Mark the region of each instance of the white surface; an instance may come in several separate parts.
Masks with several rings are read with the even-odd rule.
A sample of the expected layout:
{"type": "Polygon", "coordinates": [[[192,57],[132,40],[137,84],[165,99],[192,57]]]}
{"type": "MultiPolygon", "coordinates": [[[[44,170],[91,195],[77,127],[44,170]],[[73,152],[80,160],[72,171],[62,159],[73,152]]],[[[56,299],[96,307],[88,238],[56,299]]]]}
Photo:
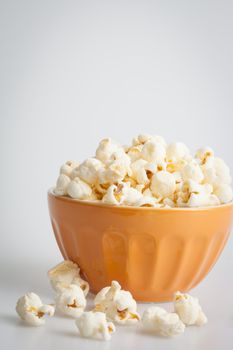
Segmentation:
{"type": "Polygon", "coordinates": [[[233,85],[233,2],[229,0],[142,0],[127,1],[31,0],[0,0],[0,149],[1,169],[0,176],[1,190],[0,213],[1,230],[0,241],[0,284],[1,342],[5,349],[61,349],[65,347],[77,349],[93,348],[176,349],[232,349],[233,335],[233,304],[232,259],[233,239],[230,240],[219,262],[206,280],[192,292],[199,297],[209,319],[208,325],[200,329],[188,328],[185,335],[171,340],[150,337],[144,334],[135,333],[135,328],[119,328],[110,343],[90,342],[80,339],[72,321],[60,318],[49,319],[45,328],[32,329],[22,326],[16,317],[14,310],[16,299],[26,291],[33,290],[49,301],[52,296],[45,274],[48,269],[61,259],[51,231],[46,200],[46,190],[55,184],[59,166],[66,160],[72,158],[81,160],[93,154],[100,137],[111,136],[122,143],[127,143],[139,132],[159,133],[169,141],[183,141],[193,150],[200,146],[209,145],[232,167],[233,161],[232,115],[233,105],[232,93],[233,85]]]}
{"type": "MultiPolygon", "coordinates": [[[[233,337],[233,300],[232,296],[233,286],[232,271],[233,257],[231,248],[233,241],[231,237],[217,264],[205,280],[197,287],[191,291],[192,295],[198,296],[201,304],[209,319],[208,324],[200,328],[192,326],[187,327],[184,334],[171,339],[148,335],[138,326],[118,326],[110,342],[104,342],[93,340],[81,339],[73,320],[60,316],[49,318],[44,326],[38,328],[25,326],[15,313],[15,304],[18,297],[28,291],[33,291],[39,294],[44,301],[49,302],[53,301],[53,294],[46,275],[48,269],[59,261],[52,258],[45,261],[42,251],[40,261],[33,260],[29,261],[7,261],[1,263],[1,274],[0,317],[1,343],[4,344],[4,349],[16,349],[20,350],[30,349],[41,350],[54,349],[58,350],[66,348],[72,349],[132,349],[137,350],[148,349],[199,350],[205,350],[232,349],[233,337]]],[[[160,305],[171,311],[172,303],[164,303],[160,305]]],[[[139,304],[140,314],[150,304],[139,304]]],[[[89,296],[89,309],[93,304],[93,297],[89,296]]]]}

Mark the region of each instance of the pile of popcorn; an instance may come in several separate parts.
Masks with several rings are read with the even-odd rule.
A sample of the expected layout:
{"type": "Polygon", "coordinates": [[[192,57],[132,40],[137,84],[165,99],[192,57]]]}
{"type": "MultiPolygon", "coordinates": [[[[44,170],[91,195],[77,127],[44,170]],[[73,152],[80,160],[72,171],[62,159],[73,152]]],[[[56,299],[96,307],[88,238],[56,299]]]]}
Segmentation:
{"type": "Polygon", "coordinates": [[[63,314],[75,319],[75,323],[82,337],[104,340],[109,340],[116,329],[115,324],[124,325],[132,325],[139,324],[147,332],[166,337],[170,337],[184,332],[186,326],[193,325],[201,326],[208,321],[200,306],[198,299],[186,294],[175,292],[173,301],[174,307],[174,312],[169,312],[160,307],[152,306],[145,310],[141,318],[137,310],[137,304],[133,297],[129,291],[122,290],[120,284],[116,281],[112,281],[111,286],[105,287],[95,296],[93,306],[90,311],[86,311],[86,297],[89,291],[89,284],[81,278],[78,265],[70,261],[64,261],[49,271],[48,274],[52,286],[56,293],[54,304],[43,304],[40,298],[37,294],[31,292],[26,294],[19,299],[16,306],[16,310],[21,319],[27,324],[31,326],[39,326],[45,324],[45,315],[53,316],[55,311],[63,314]]]}
{"type": "Polygon", "coordinates": [[[68,196],[80,200],[95,201],[113,205],[118,205],[142,207],[156,207],[161,208],[214,206],[230,202],[233,197],[230,172],[228,167],[222,159],[215,156],[213,151],[210,147],[199,148],[193,158],[185,144],[178,142],[167,144],[161,136],[139,135],[132,142],[132,146],[122,146],[108,138],[102,140],[99,144],[94,157],[86,159],[81,165],[75,161],[68,161],[61,166],[54,193],[59,196],[68,196]]]}

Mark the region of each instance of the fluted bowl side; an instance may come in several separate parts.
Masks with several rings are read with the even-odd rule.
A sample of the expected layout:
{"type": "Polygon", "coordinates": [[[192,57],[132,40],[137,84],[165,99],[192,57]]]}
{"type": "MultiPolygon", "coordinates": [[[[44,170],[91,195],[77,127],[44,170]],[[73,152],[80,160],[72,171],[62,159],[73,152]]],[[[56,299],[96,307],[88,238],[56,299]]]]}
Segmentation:
{"type": "Polygon", "coordinates": [[[137,301],[162,301],[171,300],[173,293],[178,290],[187,291],[194,287],[206,276],[217,260],[228,238],[233,219],[233,204],[207,208],[193,209],[185,208],[169,209],[122,207],[116,207],[74,200],[66,197],[57,197],[49,190],[48,198],[50,217],[57,242],[64,259],[68,259],[78,263],[93,292],[97,292],[113,280],[119,281],[123,288],[130,291],[137,301]]]}

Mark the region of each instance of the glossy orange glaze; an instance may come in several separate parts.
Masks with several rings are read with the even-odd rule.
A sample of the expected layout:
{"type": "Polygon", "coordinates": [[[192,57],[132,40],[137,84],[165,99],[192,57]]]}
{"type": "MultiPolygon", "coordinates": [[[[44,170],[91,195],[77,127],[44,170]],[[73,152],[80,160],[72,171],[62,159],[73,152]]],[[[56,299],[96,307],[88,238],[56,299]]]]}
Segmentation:
{"type": "Polygon", "coordinates": [[[74,261],[80,266],[83,273],[90,285],[91,290],[95,293],[115,280],[119,281],[123,289],[129,290],[138,301],[163,301],[170,300],[176,290],[187,291],[197,285],[206,275],[213,266],[222,250],[228,238],[233,219],[233,204],[210,208],[194,209],[166,209],[148,208],[116,207],[92,203],[83,202],[64,197],[57,197],[50,190],[48,197],[50,216],[57,243],[64,258],[74,261]]]}

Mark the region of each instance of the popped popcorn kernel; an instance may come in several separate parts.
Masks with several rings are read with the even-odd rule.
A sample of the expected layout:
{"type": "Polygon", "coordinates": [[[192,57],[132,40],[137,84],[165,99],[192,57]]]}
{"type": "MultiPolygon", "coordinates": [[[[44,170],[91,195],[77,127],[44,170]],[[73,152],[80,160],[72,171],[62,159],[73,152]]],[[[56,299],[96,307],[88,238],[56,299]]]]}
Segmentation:
{"type": "Polygon", "coordinates": [[[199,159],[202,165],[206,163],[206,162],[209,157],[213,157],[214,155],[214,154],[213,150],[209,147],[206,147],[198,149],[195,155],[195,158],[199,159]]]}
{"type": "Polygon", "coordinates": [[[157,335],[160,335],[166,337],[170,337],[183,333],[185,329],[185,325],[176,313],[170,313],[168,312],[164,309],[160,307],[154,306],[153,306],[145,310],[142,317],[142,323],[144,328],[148,331],[157,335]]]}
{"type": "Polygon", "coordinates": [[[43,304],[40,298],[37,294],[36,294],[32,292],[26,294],[18,299],[16,307],[16,311],[20,318],[26,323],[31,326],[39,326],[44,324],[45,322],[45,317],[43,317],[47,315],[49,316],[53,316],[55,311],[55,310],[54,306],[45,304],[43,304]]]}
{"type": "Polygon", "coordinates": [[[67,161],[61,168],[54,192],[58,196],[67,196],[77,200],[83,200],[104,203],[109,205],[142,207],[165,208],[170,209],[179,207],[186,208],[217,206],[231,202],[233,198],[231,183],[231,177],[229,168],[221,158],[215,156],[214,151],[209,147],[204,147],[197,150],[193,157],[185,144],[180,142],[167,143],[160,135],[140,134],[133,139],[131,146],[122,146],[109,138],[102,139],[98,146],[94,157],[88,158],[80,164],[75,161],[67,161]]]}
{"type": "Polygon", "coordinates": [[[66,195],[68,194],[67,189],[69,184],[71,180],[70,179],[67,175],[63,174],[60,174],[57,180],[56,184],[56,188],[54,189],[54,193],[61,196],[66,195]]]}
{"type": "Polygon", "coordinates": [[[222,184],[215,188],[214,193],[219,200],[221,204],[224,204],[229,202],[232,201],[233,197],[233,192],[231,187],[227,184],[222,184]]]}
{"type": "Polygon", "coordinates": [[[117,156],[116,155],[118,154],[119,156],[125,153],[124,150],[124,148],[120,146],[109,138],[106,138],[101,141],[100,142],[98,147],[96,151],[96,158],[105,163],[110,160],[113,160],[113,155],[117,156]]]}
{"type": "Polygon", "coordinates": [[[177,291],[174,295],[174,307],[175,311],[179,316],[182,322],[186,325],[196,325],[200,326],[206,323],[207,323],[207,318],[203,312],[198,299],[191,296],[191,295],[177,291]]]}
{"type": "Polygon", "coordinates": [[[48,276],[50,280],[51,285],[54,290],[59,293],[63,291],[68,288],[69,288],[70,284],[79,286],[82,290],[85,296],[86,296],[89,291],[89,286],[88,282],[82,279],[80,275],[80,269],[77,264],[71,261],[67,260],[65,260],[48,271],[48,276]]]}
{"type": "Polygon", "coordinates": [[[157,197],[167,197],[174,193],[175,189],[175,179],[173,175],[166,171],[161,171],[153,175],[151,182],[151,186],[150,187],[153,194],[157,197]]]}
{"type": "Polygon", "coordinates": [[[70,182],[67,187],[67,192],[69,195],[71,197],[75,199],[85,200],[86,199],[90,199],[92,194],[92,190],[90,186],[85,182],[80,179],[81,178],[76,177],[71,181],[70,182]]]}
{"type": "Polygon", "coordinates": [[[188,155],[189,155],[189,151],[186,145],[180,142],[175,142],[168,145],[166,151],[166,157],[167,161],[176,161],[183,158],[188,155]]]}
{"type": "Polygon", "coordinates": [[[80,286],[74,284],[70,284],[69,286],[58,293],[56,297],[56,306],[58,310],[64,314],[75,318],[81,315],[84,310],[86,306],[86,301],[85,297],[84,292],[80,287],[80,286]]]}
{"type": "Polygon", "coordinates": [[[96,181],[97,183],[98,177],[98,170],[104,167],[104,164],[99,160],[95,158],[88,158],[82,163],[78,166],[73,169],[70,175],[73,180],[77,177],[79,178],[90,185],[95,184],[96,181]]]}
{"type": "Polygon", "coordinates": [[[78,166],[78,162],[70,160],[71,161],[68,161],[64,164],[61,166],[60,170],[60,174],[63,174],[69,177],[70,177],[71,174],[74,168],[78,166]]]}
{"type": "Polygon", "coordinates": [[[137,312],[137,303],[133,298],[130,292],[122,290],[120,284],[116,281],[112,281],[111,286],[103,288],[96,296],[94,300],[95,307],[94,311],[98,311],[100,310],[106,313],[106,318],[119,324],[132,324],[136,323],[140,320],[140,316],[137,312]]]}
{"type": "Polygon", "coordinates": [[[162,163],[165,161],[166,154],[166,150],[164,146],[160,143],[157,143],[151,140],[145,143],[142,149],[142,157],[149,162],[153,162],[162,163]]]}
{"type": "Polygon", "coordinates": [[[76,325],[79,330],[81,336],[87,338],[97,339],[102,340],[109,340],[111,339],[111,335],[115,332],[115,327],[113,323],[107,321],[105,313],[97,311],[97,312],[90,311],[88,312],[83,312],[81,316],[76,319],[75,322],[76,325]]]}

